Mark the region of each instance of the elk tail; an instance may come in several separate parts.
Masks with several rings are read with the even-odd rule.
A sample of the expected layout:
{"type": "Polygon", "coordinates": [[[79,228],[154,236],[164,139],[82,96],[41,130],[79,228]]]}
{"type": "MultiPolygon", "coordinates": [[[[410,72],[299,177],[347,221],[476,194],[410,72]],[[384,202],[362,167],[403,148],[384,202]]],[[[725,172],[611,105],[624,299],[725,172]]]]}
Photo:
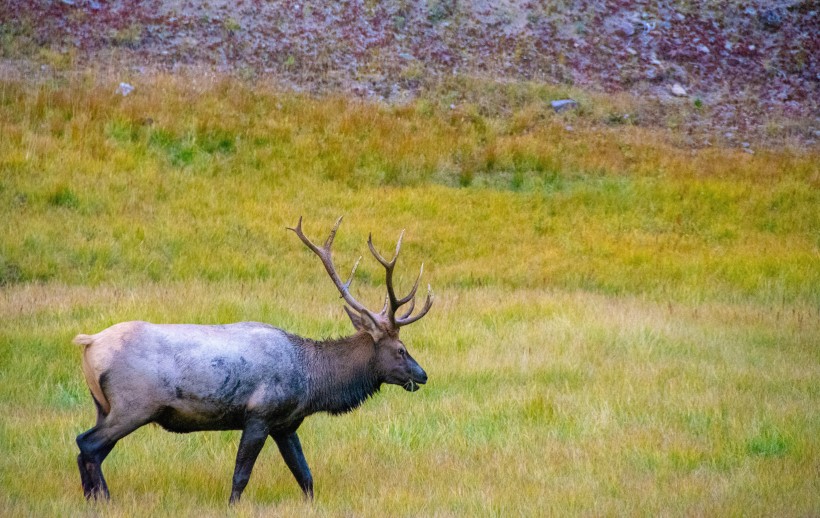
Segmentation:
{"type": "Polygon", "coordinates": [[[105,395],[100,384],[100,381],[95,370],[91,364],[88,352],[88,348],[95,343],[95,335],[79,334],[73,339],[73,343],[77,345],[83,346],[82,370],[93,399],[94,399],[97,406],[103,415],[107,415],[110,411],[110,404],[105,395]]]}
{"type": "Polygon", "coordinates": [[[94,343],[94,339],[92,335],[83,334],[79,334],[74,338],[72,342],[77,345],[88,346],[94,343]]]}

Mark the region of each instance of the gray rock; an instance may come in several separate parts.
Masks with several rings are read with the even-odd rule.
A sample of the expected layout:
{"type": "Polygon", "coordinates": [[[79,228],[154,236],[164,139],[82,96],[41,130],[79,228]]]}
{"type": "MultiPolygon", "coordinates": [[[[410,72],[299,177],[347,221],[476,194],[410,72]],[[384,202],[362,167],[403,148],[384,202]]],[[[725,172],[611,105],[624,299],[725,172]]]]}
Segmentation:
{"type": "Polygon", "coordinates": [[[624,37],[632,37],[635,33],[635,26],[628,16],[620,15],[614,15],[604,19],[603,26],[604,30],[611,34],[615,34],[624,37]]]}
{"type": "Polygon", "coordinates": [[[767,9],[769,10],[762,11],[759,16],[759,20],[763,27],[767,30],[773,32],[777,31],[781,26],[783,22],[781,14],[777,9],[767,9]]]}
{"type": "Polygon", "coordinates": [[[129,83],[121,82],[115,92],[116,93],[122,95],[123,97],[128,95],[133,92],[135,88],[131,85],[129,83]]]}
{"type": "Polygon", "coordinates": [[[572,109],[576,109],[579,105],[576,100],[568,99],[563,99],[561,100],[555,100],[550,103],[553,109],[556,113],[560,113],[572,109]]]}
{"type": "Polygon", "coordinates": [[[672,94],[678,97],[685,97],[688,95],[687,92],[683,86],[678,83],[675,83],[675,84],[671,86],[670,90],[672,94]]]}

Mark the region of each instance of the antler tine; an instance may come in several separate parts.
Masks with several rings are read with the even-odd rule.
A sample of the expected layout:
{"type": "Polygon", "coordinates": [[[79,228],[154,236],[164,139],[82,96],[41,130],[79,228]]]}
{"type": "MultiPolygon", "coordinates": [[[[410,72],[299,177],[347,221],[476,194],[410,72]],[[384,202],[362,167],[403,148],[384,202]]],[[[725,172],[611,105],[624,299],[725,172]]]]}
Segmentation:
{"type": "Polygon", "coordinates": [[[410,316],[415,308],[415,297],[411,299],[409,308],[407,310],[402,316],[398,319],[399,321],[405,319],[410,316]]]}
{"type": "Polygon", "coordinates": [[[386,268],[392,269],[395,264],[399,254],[402,241],[405,230],[402,230],[398,239],[395,252],[393,257],[389,262],[376,250],[374,245],[372,241],[372,232],[368,238],[368,245],[375,258],[386,268]]]}
{"type": "Polygon", "coordinates": [[[286,227],[287,231],[288,230],[294,231],[300,239],[313,251],[322,258],[322,250],[308,239],[303,232],[302,227],[302,216],[300,216],[296,227],[286,227]]]}
{"type": "Polygon", "coordinates": [[[343,216],[340,216],[337,220],[328,237],[325,242],[324,247],[325,250],[329,251],[335,237],[337,231],[341,223],[343,216]]]}
{"type": "Polygon", "coordinates": [[[396,309],[397,309],[407,303],[414,300],[419,284],[421,278],[423,273],[424,264],[422,262],[421,266],[420,271],[415,281],[413,286],[408,295],[397,301],[396,309]]]}
{"type": "Polygon", "coordinates": [[[350,278],[347,283],[343,283],[338,274],[333,263],[330,250],[333,240],[343,218],[339,217],[325,242],[324,247],[320,248],[309,239],[304,233],[302,229],[302,218],[301,215],[295,228],[287,227],[287,229],[295,232],[302,242],[316,254],[320,259],[325,269],[344,300],[354,309],[360,312],[370,312],[349,293],[349,286],[352,281],[358,262],[354,267],[350,278]]]}
{"type": "Polygon", "coordinates": [[[348,290],[353,280],[355,273],[360,262],[362,258],[360,255],[359,257],[356,261],[352,269],[349,279],[344,283],[344,287],[348,290]]]}
{"type": "Polygon", "coordinates": [[[392,322],[395,312],[401,305],[395,294],[393,283],[393,273],[400,249],[404,233],[403,229],[398,240],[394,255],[390,261],[386,260],[376,249],[372,239],[372,232],[368,238],[368,246],[374,256],[380,264],[382,264],[386,271],[385,281],[389,303],[389,311],[386,313],[392,322]]]}
{"type": "Polygon", "coordinates": [[[399,254],[404,234],[406,229],[402,229],[402,230],[399,237],[397,241],[396,248],[394,254],[393,260],[391,261],[395,262],[399,254]]]}
{"type": "Polygon", "coordinates": [[[421,311],[416,315],[411,317],[407,315],[395,321],[397,327],[398,327],[410,324],[420,319],[425,316],[432,306],[434,298],[430,285],[428,283],[428,290],[426,300],[424,305],[421,311]]]}

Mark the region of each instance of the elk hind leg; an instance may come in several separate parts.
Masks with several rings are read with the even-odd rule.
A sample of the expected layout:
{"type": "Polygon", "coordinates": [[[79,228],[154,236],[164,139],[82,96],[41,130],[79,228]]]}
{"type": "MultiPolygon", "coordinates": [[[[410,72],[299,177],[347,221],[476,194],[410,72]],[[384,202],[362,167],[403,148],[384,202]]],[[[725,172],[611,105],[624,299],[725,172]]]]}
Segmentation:
{"type": "Polygon", "coordinates": [[[77,461],[84,493],[86,499],[96,499],[101,497],[107,499],[111,496],[101,470],[101,463],[115,445],[116,441],[99,440],[99,428],[95,427],[76,437],[80,451],[77,461]]]}
{"type": "Polygon", "coordinates": [[[87,499],[110,498],[110,494],[101,469],[101,464],[119,440],[147,422],[147,420],[130,418],[118,418],[112,414],[105,416],[98,415],[97,424],[77,437],[76,441],[80,451],[77,460],[84,494],[87,499]]]}

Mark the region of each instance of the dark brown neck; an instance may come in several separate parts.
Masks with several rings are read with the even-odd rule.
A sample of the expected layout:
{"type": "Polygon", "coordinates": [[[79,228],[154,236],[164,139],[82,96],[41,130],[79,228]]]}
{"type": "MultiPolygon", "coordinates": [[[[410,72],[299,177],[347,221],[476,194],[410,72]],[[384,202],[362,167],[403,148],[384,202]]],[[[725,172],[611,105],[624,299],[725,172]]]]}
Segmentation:
{"type": "Polygon", "coordinates": [[[349,337],[339,339],[320,341],[305,340],[303,344],[307,361],[307,371],[310,388],[310,412],[328,412],[332,414],[341,414],[355,409],[379,390],[381,383],[375,370],[375,344],[368,334],[361,332],[349,337]]]}

